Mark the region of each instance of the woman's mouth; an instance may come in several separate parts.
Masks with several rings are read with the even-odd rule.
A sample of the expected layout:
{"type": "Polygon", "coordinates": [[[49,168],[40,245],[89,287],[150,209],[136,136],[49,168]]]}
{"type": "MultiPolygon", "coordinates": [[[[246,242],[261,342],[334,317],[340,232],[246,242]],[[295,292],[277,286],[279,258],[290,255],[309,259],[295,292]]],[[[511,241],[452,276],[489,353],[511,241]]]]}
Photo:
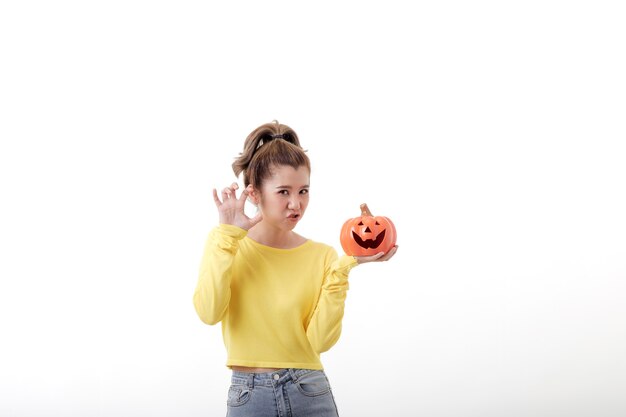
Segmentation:
{"type": "Polygon", "coordinates": [[[301,214],[297,213],[293,213],[288,216],[288,220],[293,221],[297,221],[301,218],[301,214]]]}

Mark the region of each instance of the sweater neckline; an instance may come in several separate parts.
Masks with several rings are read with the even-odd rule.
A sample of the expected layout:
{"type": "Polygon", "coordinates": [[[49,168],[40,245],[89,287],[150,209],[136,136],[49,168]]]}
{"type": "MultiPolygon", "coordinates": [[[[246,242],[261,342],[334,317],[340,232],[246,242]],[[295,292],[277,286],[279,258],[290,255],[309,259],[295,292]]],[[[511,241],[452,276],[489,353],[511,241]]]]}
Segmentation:
{"type": "Polygon", "coordinates": [[[312,242],[309,238],[303,243],[295,247],[291,248],[277,248],[262,244],[254,240],[247,236],[245,236],[244,239],[252,243],[252,245],[264,250],[282,253],[290,252],[299,250],[304,248],[308,246],[312,242]]]}

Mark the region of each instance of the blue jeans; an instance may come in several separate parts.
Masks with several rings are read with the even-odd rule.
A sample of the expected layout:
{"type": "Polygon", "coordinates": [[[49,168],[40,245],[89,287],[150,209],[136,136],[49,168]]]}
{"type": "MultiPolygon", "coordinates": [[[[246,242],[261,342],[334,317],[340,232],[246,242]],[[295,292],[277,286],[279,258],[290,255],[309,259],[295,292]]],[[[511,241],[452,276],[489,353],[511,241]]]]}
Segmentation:
{"type": "Polygon", "coordinates": [[[227,402],[228,408],[227,417],[339,417],[329,382],[324,372],[320,370],[294,369],[289,368],[267,373],[249,373],[233,371],[227,402]]]}

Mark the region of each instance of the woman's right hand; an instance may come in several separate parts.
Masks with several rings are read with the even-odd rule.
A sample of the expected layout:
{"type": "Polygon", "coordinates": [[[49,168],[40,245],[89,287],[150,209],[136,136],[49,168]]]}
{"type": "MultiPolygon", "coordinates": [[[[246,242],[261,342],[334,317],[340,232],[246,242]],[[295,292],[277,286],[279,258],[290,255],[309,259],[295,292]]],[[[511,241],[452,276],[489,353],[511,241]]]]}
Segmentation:
{"type": "Polygon", "coordinates": [[[236,191],[239,187],[235,181],[230,187],[227,187],[222,190],[222,200],[219,199],[216,189],[213,189],[213,194],[214,200],[219,212],[219,219],[220,223],[233,225],[248,230],[262,220],[262,215],[260,212],[253,218],[248,217],[244,212],[245,202],[252,188],[250,184],[242,193],[238,199],[236,195],[236,191]]]}

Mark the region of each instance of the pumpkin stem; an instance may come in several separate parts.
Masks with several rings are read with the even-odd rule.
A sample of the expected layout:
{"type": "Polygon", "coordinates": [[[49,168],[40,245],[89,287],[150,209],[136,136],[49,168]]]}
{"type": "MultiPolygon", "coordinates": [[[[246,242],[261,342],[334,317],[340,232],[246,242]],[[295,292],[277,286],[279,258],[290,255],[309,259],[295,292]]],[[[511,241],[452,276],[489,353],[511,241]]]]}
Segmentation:
{"type": "Polygon", "coordinates": [[[368,216],[372,217],[373,216],[368,207],[366,203],[364,203],[360,205],[361,211],[361,215],[364,216],[368,216]]]}

